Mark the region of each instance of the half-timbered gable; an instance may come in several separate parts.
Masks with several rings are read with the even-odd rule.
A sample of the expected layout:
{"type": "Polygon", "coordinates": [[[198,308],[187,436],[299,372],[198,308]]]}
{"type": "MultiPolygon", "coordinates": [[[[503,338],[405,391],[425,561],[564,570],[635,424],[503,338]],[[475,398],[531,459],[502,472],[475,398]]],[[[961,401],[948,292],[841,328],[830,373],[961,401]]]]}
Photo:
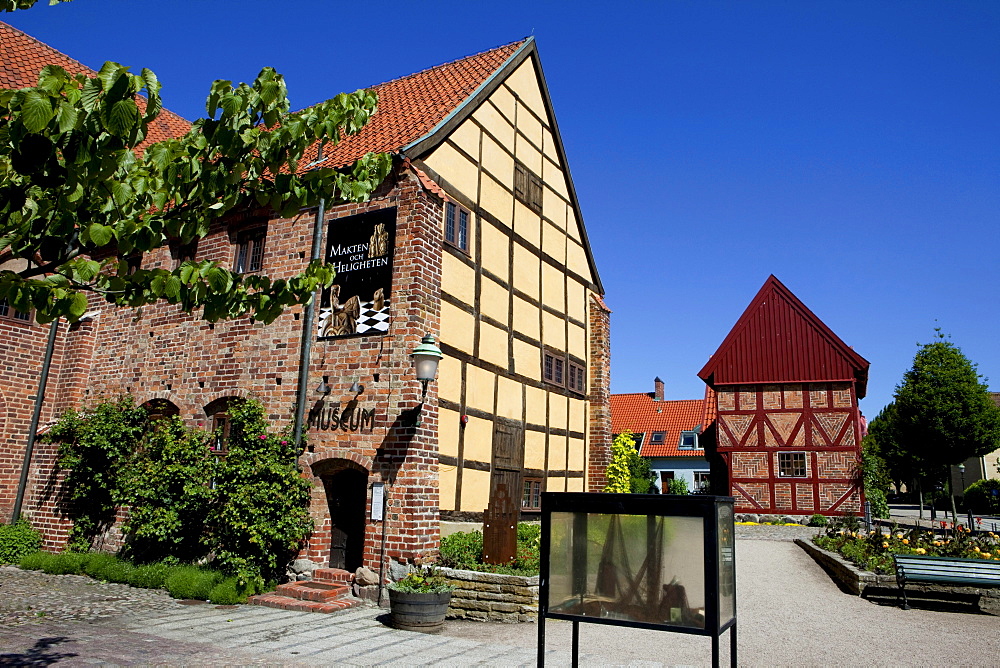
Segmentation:
{"type": "Polygon", "coordinates": [[[771,275],[699,375],[715,391],[717,412],[714,449],[728,465],[728,492],[737,498],[737,510],[753,513],[812,514],[836,514],[859,513],[864,493],[857,475],[863,426],[857,401],[865,395],[869,362],[852,350],[778,280],[771,275]]]}

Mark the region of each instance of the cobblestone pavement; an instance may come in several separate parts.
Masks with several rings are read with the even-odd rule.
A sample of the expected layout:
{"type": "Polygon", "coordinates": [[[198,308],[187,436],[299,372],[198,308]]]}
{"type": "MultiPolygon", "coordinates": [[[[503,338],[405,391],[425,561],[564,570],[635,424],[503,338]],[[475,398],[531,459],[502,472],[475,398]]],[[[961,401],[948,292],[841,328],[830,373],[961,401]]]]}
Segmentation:
{"type": "MultiPolygon", "coordinates": [[[[383,624],[384,609],[359,608],[328,615],[245,606],[184,605],[162,593],[103,583],[76,576],[53,576],[0,567],[0,666],[204,665],[363,666],[529,666],[535,663],[537,624],[518,625],[449,621],[439,636],[392,630],[383,624]]],[[[995,616],[879,606],[839,591],[824,571],[790,540],[815,534],[814,527],[737,526],[737,573],[740,665],[999,665],[1000,648],[995,616]]],[[[580,624],[580,666],[617,666],[709,665],[710,639],[680,634],[588,624],[580,624]]],[[[570,666],[570,623],[549,620],[546,624],[546,665],[570,666]]],[[[722,664],[728,663],[729,636],[722,636],[722,664]]]]}

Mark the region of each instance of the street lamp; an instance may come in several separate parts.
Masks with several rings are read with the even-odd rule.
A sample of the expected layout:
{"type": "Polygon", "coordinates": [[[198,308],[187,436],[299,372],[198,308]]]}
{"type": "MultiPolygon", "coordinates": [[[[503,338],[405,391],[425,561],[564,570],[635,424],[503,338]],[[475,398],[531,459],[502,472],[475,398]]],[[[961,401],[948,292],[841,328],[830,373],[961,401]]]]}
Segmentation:
{"type": "Polygon", "coordinates": [[[411,356],[415,370],[416,377],[422,384],[421,404],[426,396],[427,386],[436,376],[438,365],[444,355],[436,343],[434,337],[427,335],[422,338],[420,344],[411,352],[411,356]]]}
{"type": "Polygon", "coordinates": [[[422,383],[422,391],[420,403],[411,411],[407,411],[409,415],[408,426],[419,427],[423,405],[426,395],[428,383],[435,379],[439,362],[444,357],[433,336],[427,335],[422,338],[421,342],[411,353],[411,357],[415,371],[416,378],[422,383]]]}

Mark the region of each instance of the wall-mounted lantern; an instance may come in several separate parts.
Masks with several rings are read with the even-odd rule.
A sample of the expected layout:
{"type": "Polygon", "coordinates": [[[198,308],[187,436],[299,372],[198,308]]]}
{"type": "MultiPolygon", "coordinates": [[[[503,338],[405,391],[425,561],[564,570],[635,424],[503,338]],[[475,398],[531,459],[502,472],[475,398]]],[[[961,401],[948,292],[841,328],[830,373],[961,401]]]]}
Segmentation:
{"type": "Polygon", "coordinates": [[[439,362],[444,357],[433,336],[427,335],[422,338],[420,344],[412,351],[411,355],[417,379],[422,382],[422,392],[421,403],[425,397],[428,383],[435,379],[439,362]]]}
{"type": "Polygon", "coordinates": [[[330,394],[332,389],[329,383],[329,376],[323,376],[320,384],[316,387],[316,392],[320,394],[326,395],[330,394]]]}

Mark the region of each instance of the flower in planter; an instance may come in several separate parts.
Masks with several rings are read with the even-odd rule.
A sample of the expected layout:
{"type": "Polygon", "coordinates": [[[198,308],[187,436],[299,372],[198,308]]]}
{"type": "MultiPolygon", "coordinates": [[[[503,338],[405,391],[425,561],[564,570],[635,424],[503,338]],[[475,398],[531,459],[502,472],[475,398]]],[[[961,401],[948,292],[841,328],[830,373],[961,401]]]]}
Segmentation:
{"type": "Polygon", "coordinates": [[[455,586],[448,583],[442,575],[435,569],[430,568],[425,570],[412,572],[400,580],[389,584],[389,589],[401,592],[412,593],[442,593],[454,591],[455,586]]]}

